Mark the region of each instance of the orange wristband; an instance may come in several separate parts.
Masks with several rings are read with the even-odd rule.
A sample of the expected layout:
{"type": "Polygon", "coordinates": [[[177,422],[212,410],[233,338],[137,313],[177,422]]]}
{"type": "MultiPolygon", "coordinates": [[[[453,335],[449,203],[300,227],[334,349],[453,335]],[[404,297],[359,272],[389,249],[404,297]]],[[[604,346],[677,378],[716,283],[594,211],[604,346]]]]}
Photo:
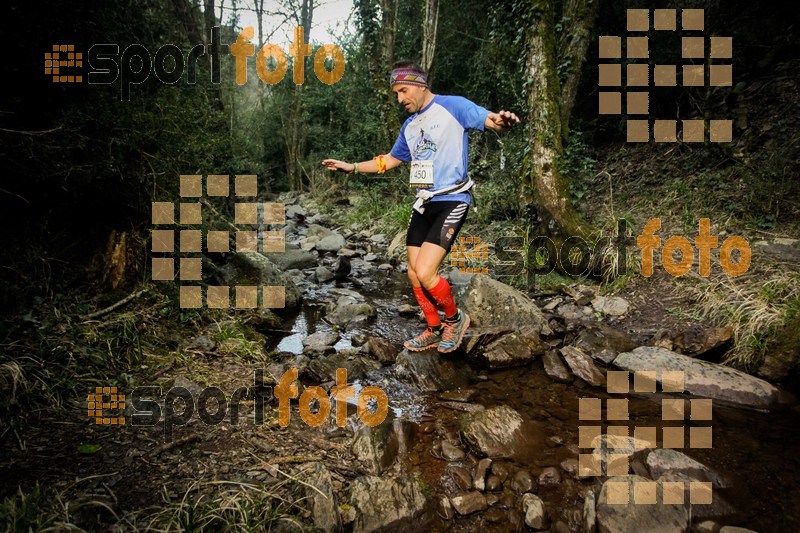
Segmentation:
{"type": "Polygon", "coordinates": [[[386,163],[385,156],[383,155],[379,155],[374,158],[375,163],[376,161],[377,168],[377,172],[380,173],[385,173],[386,169],[386,163]]]}

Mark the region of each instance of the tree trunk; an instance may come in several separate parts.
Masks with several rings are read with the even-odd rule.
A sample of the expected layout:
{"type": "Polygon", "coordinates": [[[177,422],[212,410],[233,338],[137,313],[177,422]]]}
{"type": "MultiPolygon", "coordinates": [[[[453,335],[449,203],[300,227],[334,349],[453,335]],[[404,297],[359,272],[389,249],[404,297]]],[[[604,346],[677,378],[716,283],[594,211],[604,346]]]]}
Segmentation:
{"type": "Polygon", "coordinates": [[[423,23],[423,39],[422,62],[422,68],[427,72],[430,80],[436,45],[439,9],[439,0],[426,0],[425,5],[425,17],[423,23]]]}
{"type": "Polygon", "coordinates": [[[564,15],[565,25],[562,32],[562,39],[559,45],[559,63],[568,65],[562,85],[561,92],[561,124],[562,138],[566,139],[569,131],[569,121],[576,97],[582,68],[586,55],[599,5],[599,0],[567,0],[564,9],[564,15]]]}
{"type": "MultiPolygon", "coordinates": [[[[303,191],[302,165],[300,160],[304,153],[305,137],[301,125],[303,108],[302,101],[304,85],[295,85],[292,97],[289,124],[286,130],[287,160],[287,170],[289,177],[290,188],[294,191],[303,191]]],[[[310,33],[313,16],[314,0],[302,0],[300,16],[300,25],[304,28],[303,39],[305,44],[310,43],[310,33]]]]}
{"type": "Polygon", "coordinates": [[[394,46],[397,27],[399,0],[381,0],[383,30],[382,28],[383,44],[382,56],[383,61],[381,89],[385,95],[382,113],[383,128],[387,143],[387,151],[392,145],[399,132],[400,125],[395,96],[389,85],[389,76],[394,59],[394,46]]]}
{"type": "Polygon", "coordinates": [[[568,181],[561,173],[558,165],[563,153],[561,111],[559,104],[561,91],[557,72],[553,8],[551,0],[532,0],[533,19],[529,25],[527,40],[526,76],[529,86],[528,100],[529,118],[527,173],[530,187],[525,193],[528,206],[535,206],[539,217],[544,224],[544,232],[560,241],[570,236],[578,236],[586,239],[593,233],[592,229],[581,217],[570,201],[568,181]]]}

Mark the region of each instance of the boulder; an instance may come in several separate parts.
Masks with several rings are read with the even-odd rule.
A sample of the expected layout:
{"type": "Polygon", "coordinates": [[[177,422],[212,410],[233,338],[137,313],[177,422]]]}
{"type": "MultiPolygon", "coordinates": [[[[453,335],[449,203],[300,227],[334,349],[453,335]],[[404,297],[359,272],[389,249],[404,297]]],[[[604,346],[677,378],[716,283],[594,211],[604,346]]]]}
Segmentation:
{"type": "Polygon", "coordinates": [[[354,533],[367,532],[389,527],[402,520],[410,520],[422,513],[426,500],[418,481],[409,477],[392,478],[371,476],[358,477],[350,486],[350,503],[357,508],[358,513],[353,528],[354,533]]]}
{"type": "Polygon", "coordinates": [[[221,270],[225,283],[230,286],[242,285],[247,286],[284,286],[285,308],[295,308],[300,305],[302,299],[300,291],[288,276],[265,256],[257,252],[242,252],[231,254],[229,262],[221,270]]]}
{"type": "Polygon", "coordinates": [[[388,365],[394,363],[396,359],[398,350],[387,340],[379,337],[370,337],[367,343],[367,352],[370,356],[384,365],[388,365]]]}
{"type": "Polygon", "coordinates": [[[296,269],[300,270],[314,267],[317,263],[317,259],[315,254],[299,249],[288,248],[283,252],[272,252],[262,254],[265,256],[280,269],[285,272],[289,270],[296,269]]]}
{"type": "Polygon", "coordinates": [[[469,376],[469,369],[463,365],[457,366],[451,361],[443,358],[434,350],[428,350],[421,352],[410,352],[404,348],[397,357],[393,370],[396,378],[400,381],[408,384],[412,384],[421,391],[426,392],[449,390],[466,384],[469,376]]]}
{"type": "Polygon", "coordinates": [[[373,360],[362,356],[353,350],[342,350],[340,352],[330,355],[313,359],[308,364],[305,374],[320,383],[336,380],[336,369],[343,368],[347,370],[348,382],[361,378],[368,372],[380,368],[380,364],[373,360]]]}
{"type": "Polygon", "coordinates": [[[614,365],[627,371],[657,371],[657,381],[662,382],[662,371],[683,371],[685,376],[684,387],[687,393],[750,407],[765,409],[772,407],[778,400],[778,389],[765,381],[728,367],[696,359],[661,348],[644,346],[619,355],[614,361],[614,365]]]}
{"type": "Polygon", "coordinates": [[[323,252],[338,252],[340,249],[345,247],[346,243],[344,237],[336,233],[329,235],[321,238],[316,244],[316,250],[323,252]]]}
{"type": "Polygon", "coordinates": [[[500,405],[465,415],[461,422],[461,432],[468,443],[476,448],[484,455],[492,458],[511,457],[516,453],[525,442],[522,428],[524,419],[513,409],[504,405],[500,405]]]}
{"type": "Polygon", "coordinates": [[[589,356],[577,348],[570,346],[566,346],[560,349],[561,354],[575,375],[591,385],[598,387],[605,386],[606,382],[605,377],[594,364],[589,356]]]}
{"type": "Polygon", "coordinates": [[[468,284],[453,286],[454,294],[459,306],[469,314],[474,327],[481,328],[503,327],[513,329],[525,326],[532,326],[539,334],[548,335],[552,332],[541,312],[534,302],[523,293],[507,285],[482,274],[472,275],[468,284]]]}
{"type": "Polygon", "coordinates": [[[305,481],[308,485],[304,485],[306,501],[310,503],[312,517],[315,529],[327,532],[340,531],[341,525],[338,508],[338,501],[332,487],[332,481],[330,473],[322,463],[306,463],[301,468],[306,473],[305,481]]]}
{"type": "Polygon", "coordinates": [[[340,340],[340,335],[336,332],[332,331],[328,332],[324,331],[320,331],[312,334],[303,339],[302,343],[304,347],[303,353],[307,355],[325,355],[335,353],[334,345],[340,340]]]}
{"type": "Polygon", "coordinates": [[[611,316],[621,316],[626,314],[630,308],[630,305],[627,301],[620,297],[612,296],[599,296],[590,301],[595,311],[611,316]]]}
{"type": "Polygon", "coordinates": [[[658,500],[656,505],[648,505],[636,504],[634,497],[634,485],[638,483],[646,483],[651,480],[638,476],[619,476],[610,478],[602,485],[597,507],[597,524],[599,533],[617,533],[623,531],[646,531],[650,533],[688,533],[690,521],[688,507],[683,505],[667,505],[658,500]]]}
{"type": "Polygon", "coordinates": [[[715,487],[720,488],[728,488],[730,485],[724,478],[703,464],[676,450],[670,449],[657,449],[648,455],[646,462],[652,479],[657,479],[667,473],[680,473],[690,477],[694,480],[712,482],[715,487]]]}
{"type": "Polygon", "coordinates": [[[529,527],[535,530],[540,530],[545,528],[546,519],[544,505],[542,499],[535,495],[530,493],[525,493],[522,498],[522,509],[524,516],[525,524],[529,527]]]}
{"type": "Polygon", "coordinates": [[[568,383],[574,380],[573,376],[562,362],[557,353],[553,350],[547,350],[543,356],[543,361],[545,372],[550,378],[563,383],[568,383]]]}
{"type": "Polygon", "coordinates": [[[465,516],[477,512],[485,510],[488,506],[485,497],[481,492],[473,491],[466,494],[450,498],[451,503],[459,515],[465,516]]]}
{"type": "Polygon", "coordinates": [[[350,296],[340,296],[337,301],[326,306],[326,318],[334,324],[343,325],[347,325],[359,323],[364,323],[377,316],[377,311],[373,306],[365,302],[361,302],[350,296]]]}
{"type": "Polygon", "coordinates": [[[356,432],[353,439],[352,450],[353,455],[366,466],[368,472],[377,475],[382,473],[392,466],[398,457],[407,453],[411,446],[419,426],[411,421],[388,418],[377,426],[371,427],[366,425],[356,432]]]}
{"type": "Polygon", "coordinates": [[[525,365],[531,362],[535,356],[540,355],[546,350],[546,345],[540,340],[538,332],[529,325],[518,332],[508,334],[488,345],[480,354],[480,358],[492,369],[507,368],[525,365]]]}

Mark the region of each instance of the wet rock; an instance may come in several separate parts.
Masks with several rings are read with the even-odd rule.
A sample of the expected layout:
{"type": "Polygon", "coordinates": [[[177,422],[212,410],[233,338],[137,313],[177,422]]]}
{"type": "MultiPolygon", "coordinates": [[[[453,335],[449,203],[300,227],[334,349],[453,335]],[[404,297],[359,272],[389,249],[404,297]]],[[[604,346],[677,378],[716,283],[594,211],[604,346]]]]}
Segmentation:
{"type": "Polygon", "coordinates": [[[511,488],[518,494],[520,494],[532,491],[535,486],[533,476],[526,470],[520,470],[516,472],[511,483],[511,488]]]}
{"type": "Polygon", "coordinates": [[[631,473],[647,478],[651,477],[650,476],[649,471],[642,461],[638,460],[635,460],[630,462],[631,473]]]}
{"type": "Polygon", "coordinates": [[[483,349],[494,342],[501,339],[507,335],[515,332],[515,328],[504,327],[482,328],[474,327],[471,322],[470,327],[466,334],[462,345],[465,352],[471,355],[476,354],[483,349]]]}
{"type": "Polygon", "coordinates": [[[505,463],[501,463],[494,461],[491,467],[491,473],[498,478],[501,484],[505,482],[508,479],[510,472],[509,466],[505,463]]]}
{"type": "Polygon", "coordinates": [[[401,304],[398,309],[398,313],[402,316],[413,316],[417,314],[417,307],[413,306],[409,304],[401,304]]]}
{"type": "Polygon", "coordinates": [[[695,524],[692,529],[692,533],[719,533],[721,526],[717,523],[713,521],[707,520],[695,524]]]}
{"type": "Polygon", "coordinates": [[[253,252],[241,252],[230,255],[230,260],[221,270],[226,285],[265,286],[284,286],[285,308],[296,308],[302,301],[300,290],[285,273],[282,269],[277,266],[261,253],[253,252]]]}
{"type": "Polygon", "coordinates": [[[590,491],[585,495],[584,502],[582,519],[583,533],[596,533],[596,501],[594,492],[590,491]]]}
{"type": "Polygon", "coordinates": [[[315,278],[318,283],[323,283],[334,279],[334,274],[328,267],[320,266],[315,269],[315,278]]]}
{"type": "Polygon", "coordinates": [[[614,296],[600,296],[595,298],[591,302],[593,308],[598,312],[611,316],[621,316],[626,314],[630,308],[630,304],[622,298],[614,296]]]}
{"type": "Polygon", "coordinates": [[[550,487],[558,485],[561,481],[561,476],[557,468],[550,466],[552,467],[545,467],[538,477],[538,485],[541,487],[550,487]]]}
{"type": "Polygon", "coordinates": [[[347,244],[344,237],[335,233],[321,238],[316,244],[316,250],[322,252],[337,252],[347,244]]]}
{"type": "Polygon", "coordinates": [[[364,261],[370,262],[374,262],[378,259],[378,255],[374,253],[369,253],[364,256],[364,261]]]}
{"type": "Polygon", "coordinates": [[[349,383],[364,376],[367,372],[380,368],[380,364],[373,360],[360,356],[355,350],[343,350],[339,352],[328,356],[316,358],[310,361],[306,370],[306,374],[319,383],[324,383],[328,381],[335,381],[337,369],[342,368],[347,369],[347,377],[349,383]]]}
{"type": "MultiPolygon", "coordinates": [[[[607,473],[609,465],[613,467],[619,461],[637,460],[643,458],[648,452],[650,448],[654,448],[656,444],[640,439],[615,435],[602,434],[594,438],[591,443],[593,449],[592,453],[600,458],[603,473],[607,473]],[[627,459],[622,457],[627,455],[627,459]]],[[[579,470],[579,477],[583,477],[580,472],[579,470]]]]}
{"type": "Polygon", "coordinates": [[[610,478],[603,484],[600,494],[597,507],[597,522],[599,533],[616,533],[622,531],[645,531],[655,533],[689,533],[689,512],[687,507],[682,505],[669,505],[661,503],[654,505],[636,505],[633,496],[633,484],[650,481],[638,476],[619,476],[610,478]],[[623,503],[624,494],[628,494],[627,504],[623,503]]]}
{"type": "Polygon", "coordinates": [[[273,263],[279,268],[284,271],[295,269],[303,269],[315,267],[317,263],[316,255],[302,249],[292,249],[288,248],[283,252],[272,252],[263,254],[273,263]]]}
{"type": "Polygon", "coordinates": [[[397,357],[393,370],[397,379],[402,382],[412,384],[422,391],[427,392],[446,390],[465,384],[468,378],[468,369],[456,366],[453,362],[440,357],[437,351],[429,350],[422,352],[410,352],[404,349],[397,357]]]}
{"type": "Polygon", "coordinates": [[[550,437],[546,440],[546,444],[550,447],[553,448],[561,446],[564,444],[564,439],[559,436],[555,435],[550,437]]]}
{"type": "Polygon", "coordinates": [[[390,259],[396,259],[400,261],[405,261],[407,258],[407,249],[405,245],[406,234],[406,230],[402,228],[394,237],[387,249],[387,257],[390,259]]]}
{"type": "Polygon", "coordinates": [[[503,510],[498,508],[492,508],[483,513],[483,518],[488,522],[497,524],[504,521],[507,513],[503,510]]]}
{"type": "Polygon", "coordinates": [[[527,493],[522,496],[522,509],[524,516],[525,524],[529,527],[535,530],[540,530],[546,528],[546,521],[544,503],[538,496],[530,493],[527,493]]]}
{"type": "Polygon", "coordinates": [[[338,250],[337,255],[341,257],[352,258],[359,254],[358,253],[358,252],[352,249],[345,247],[338,250]]]}
{"type": "Polygon", "coordinates": [[[387,420],[375,427],[365,426],[358,430],[353,438],[352,453],[358,460],[365,464],[370,473],[378,475],[393,465],[398,456],[404,455],[409,449],[418,428],[417,424],[412,422],[393,419],[395,420],[387,420]]]}
{"type": "Polygon", "coordinates": [[[455,390],[446,391],[438,395],[438,398],[441,400],[457,402],[469,402],[476,393],[475,389],[457,389],[455,390]]]}
{"type": "Polygon", "coordinates": [[[354,333],[351,337],[351,344],[356,347],[366,344],[369,338],[369,335],[365,333],[354,333]]]}
{"type": "Polygon", "coordinates": [[[694,476],[675,471],[663,474],[657,481],[662,485],[666,482],[675,482],[683,484],[684,490],[684,502],[689,503],[692,519],[698,521],[712,519],[724,522],[738,522],[742,517],[738,510],[729,503],[722,495],[720,490],[715,490],[713,483],[710,489],[710,503],[705,499],[700,503],[692,504],[692,492],[695,492],[695,497],[708,497],[708,493],[699,492],[708,490],[708,485],[700,487],[700,491],[696,488],[692,491],[692,483],[707,481],[706,479],[698,479],[703,476],[694,476]]]}
{"type": "Polygon", "coordinates": [[[587,306],[596,296],[596,291],[591,287],[584,285],[578,285],[574,286],[564,287],[564,291],[572,297],[576,306],[587,306]]]}
{"type": "Polygon", "coordinates": [[[603,323],[592,323],[585,329],[580,332],[573,345],[588,354],[594,359],[602,362],[609,365],[619,353],[630,351],[636,347],[630,336],[626,333],[603,323]]]}
{"type": "Polygon", "coordinates": [[[681,473],[699,481],[710,481],[718,488],[727,488],[731,485],[724,478],[703,464],[680,452],[672,449],[656,449],[647,456],[646,462],[652,479],[656,479],[667,473],[681,473]]]}
{"type": "Polygon", "coordinates": [[[484,458],[479,461],[475,468],[475,471],[473,477],[473,489],[483,492],[486,488],[486,477],[492,462],[492,460],[488,458],[484,458]]]}
{"type": "Polygon", "coordinates": [[[388,272],[392,270],[393,268],[391,264],[387,263],[383,263],[378,266],[378,269],[384,272],[388,272]]]}
{"type": "Polygon", "coordinates": [[[563,298],[559,297],[555,297],[555,298],[549,300],[547,304],[545,304],[542,308],[542,310],[547,311],[552,311],[559,305],[563,302],[563,298]]]}
{"type": "Polygon", "coordinates": [[[303,353],[310,356],[321,355],[325,355],[335,353],[334,345],[340,340],[340,335],[336,332],[332,331],[328,332],[324,331],[319,331],[308,336],[302,341],[303,347],[303,353]]]}
{"type": "Polygon", "coordinates": [[[442,456],[446,461],[450,462],[454,462],[464,460],[465,454],[463,450],[447,441],[443,441],[441,444],[441,450],[442,456]]]}
{"type": "Polygon", "coordinates": [[[384,365],[386,365],[394,363],[397,355],[397,350],[388,340],[378,337],[370,337],[367,343],[367,353],[372,357],[384,365]]]}
{"type": "Polygon", "coordinates": [[[302,207],[298,205],[290,205],[285,208],[285,217],[288,218],[296,218],[294,219],[305,217],[307,214],[306,210],[302,207]]]}
{"type": "Polygon", "coordinates": [[[483,494],[477,491],[473,491],[463,495],[450,498],[451,503],[459,515],[464,516],[485,510],[488,506],[485,498],[483,494]]]}
{"type": "Polygon", "coordinates": [[[350,260],[345,256],[340,256],[334,264],[333,272],[335,280],[340,281],[345,280],[350,274],[352,269],[350,260]]]}
{"type": "Polygon", "coordinates": [[[507,334],[500,339],[488,345],[480,354],[481,359],[492,369],[507,368],[525,365],[531,362],[536,355],[541,355],[545,351],[547,346],[540,340],[538,332],[532,327],[526,327],[516,332],[507,334]]]}
{"type": "Polygon", "coordinates": [[[508,527],[508,531],[522,531],[524,526],[523,517],[522,513],[516,509],[509,509],[507,513],[508,527]]]}
{"type": "Polygon", "coordinates": [[[614,366],[631,371],[643,370],[658,371],[657,379],[660,383],[663,371],[683,371],[685,375],[684,387],[686,392],[691,394],[757,408],[769,408],[777,402],[778,396],[777,388],[763,380],[725,366],[695,359],[660,348],[643,346],[619,355],[614,362],[614,366]]]}
{"type": "Polygon", "coordinates": [[[719,531],[719,533],[757,533],[756,531],[744,528],[732,526],[723,526],[719,531]]]}
{"type": "Polygon", "coordinates": [[[451,466],[449,469],[452,478],[455,484],[462,490],[466,491],[470,489],[472,485],[472,478],[469,472],[466,468],[458,466],[451,466]]]}
{"type": "Polygon", "coordinates": [[[523,418],[516,411],[506,405],[500,405],[475,413],[467,415],[461,422],[461,432],[468,443],[476,448],[484,455],[495,458],[510,457],[514,454],[518,446],[525,441],[522,431],[523,418]]]}
{"type": "Polygon", "coordinates": [[[327,532],[340,530],[341,525],[338,507],[338,501],[332,487],[332,481],[330,473],[322,463],[307,463],[303,468],[307,477],[303,479],[309,486],[304,485],[306,501],[310,502],[311,513],[315,528],[327,532]]]}
{"type": "Polygon", "coordinates": [[[359,513],[354,523],[354,532],[367,532],[387,527],[401,520],[414,518],[422,513],[425,503],[425,498],[416,479],[406,477],[394,478],[367,476],[358,478],[351,484],[350,495],[350,501],[358,509],[359,513]]]}
{"type": "Polygon", "coordinates": [[[563,460],[560,464],[560,466],[565,472],[573,477],[577,477],[578,469],[578,460],[573,458],[563,460]]]}
{"type": "Polygon", "coordinates": [[[326,318],[331,322],[335,324],[343,325],[359,323],[364,323],[377,316],[377,310],[371,305],[364,302],[360,302],[349,296],[340,296],[335,304],[328,304],[326,307],[326,318]]]}
{"type": "Polygon", "coordinates": [[[556,381],[564,383],[570,383],[575,379],[562,362],[560,358],[556,352],[552,350],[547,350],[543,356],[543,362],[545,371],[548,376],[556,381]]]}
{"type": "Polygon", "coordinates": [[[509,286],[482,274],[472,276],[468,285],[454,287],[454,295],[460,306],[470,315],[472,323],[476,328],[507,327],[512,329],[524,326],[532,326],[539,334],[546,335],[551,333],[550,329],[540,310],[526,295],[509,286]]]}
{"type": "Polygon", "coordinates": [[[446,520],[451,520],[455,517],[455,512],[452,506],[448,497],[443,495],[439,497],[438,504],[438,512],[441,517],[446,520]]]}
{"type": "Polygon", "coordinates": [[[500,478],[495,475],[491,475],[486,478],[485,486],[487,491],[492,492],[498,491],[502,489],[502,484],[500,478]]]}
{"type": "Polygon", "coordinates": [[[386,242],[386,238],[385,234],[375,234],[371,236],[370,235],[369,241],[374,244],[385,244],[386,242]]]}
{"type": "Polygon", "coordinates": [[[683,330],[674,337],[673,342],[673,351],[686,355],[693,356],[698,356],[721,346],[729,341],[734,333],[731,327],[720,328],[716,327],[707,327],[697,324],[693,324],[683,330]]]}
{"type": "Polygon", "coordinates": [[[458,402],[439,402],[437,405],[445,408],[461,412],[472,413],[485,410],[484,406],[479,404],[458,402]]]}
{"type": "Polygon", "coordinates": [[[589,356],[573,346],[566,346],[560,349],[561,354],[575,375],[591,385],[599,387],[605,385],[606,381],[603,375],[594,364],[589,356]]]}

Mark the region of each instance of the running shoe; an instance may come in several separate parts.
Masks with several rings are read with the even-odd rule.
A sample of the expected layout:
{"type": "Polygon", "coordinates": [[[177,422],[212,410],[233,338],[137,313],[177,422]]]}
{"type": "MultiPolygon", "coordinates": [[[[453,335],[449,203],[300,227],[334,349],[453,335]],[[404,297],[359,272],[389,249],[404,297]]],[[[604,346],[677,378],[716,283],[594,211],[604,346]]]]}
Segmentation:
{"type": "Polygon", "coordinates": [[[442,329],[435,330],[428,326],[421,334],[414,338],[404,342],[404,347],[410,351],[419,352],[435,347],[442,341],[442,329]]]}
{"type": "Polygon", "coordinates": [[[444,329],[441,340],[438,345],[438,351],[441,353],[449,353],[455,351],[461,344],[464,335],[470,324],[470,320],[469,315],[459,309],[457,319],[452,322],[444,321],[444,329]]]}

